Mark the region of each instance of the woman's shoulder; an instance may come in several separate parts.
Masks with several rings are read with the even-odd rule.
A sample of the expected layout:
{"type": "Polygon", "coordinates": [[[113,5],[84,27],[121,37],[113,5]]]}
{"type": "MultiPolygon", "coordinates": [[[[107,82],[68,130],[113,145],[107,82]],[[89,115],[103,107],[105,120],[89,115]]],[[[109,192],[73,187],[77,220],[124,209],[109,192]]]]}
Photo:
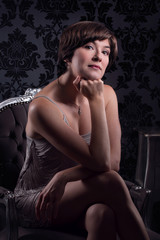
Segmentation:
{"type": "Polygon", "coordinates": [[[105,84],[104,85],[104,90],[112,93],[115,93],[115,91],[112,86],[105,84]]]}
{"type": "Polygon", "coordinates": [[[115,100],[117,101],[117,96],[115,90],[113,89],[114,88],[109,85],[104,84],[104,98],[107,104],[111,99],[112,101],[115,100]]]}
{"type": "Polygon", "coordinates": [[[46,119],[54,118],[54,116],[60,116],[60,118],[63,114],[60,110],[58,106],[54,100],[50,97],[46,95],[42,92],[41,92],[32,99],[32,101],[29,106],[28,115],[28,119],[33,120],[37,119],[37,121],[43,120],[44,121],[46,119]]]}
{"type": "Polygon", "coordinates": [[[32,113],[38,111],[38,110],[42,110],[43,109],[43,105],[44,107],[47,103],[46,96],[41,92],[37,94],[36,94],[32,100],[29,105],[29,113],[28,111],[29,115],[32,111],[32,113]]]}
{"type": "Polygon", "coordinates": [[[54,101],[52,98],[52,94],[49,92],[51,92],[50,88],[51,90],[53,83],[51,83],[46,86],[40,91],[35,95],[30,104],[29,109],[30,110],[34,111],[37,110],[42,110],[44,106],[45,108],[49,105],[53,105],[54,101]]]}

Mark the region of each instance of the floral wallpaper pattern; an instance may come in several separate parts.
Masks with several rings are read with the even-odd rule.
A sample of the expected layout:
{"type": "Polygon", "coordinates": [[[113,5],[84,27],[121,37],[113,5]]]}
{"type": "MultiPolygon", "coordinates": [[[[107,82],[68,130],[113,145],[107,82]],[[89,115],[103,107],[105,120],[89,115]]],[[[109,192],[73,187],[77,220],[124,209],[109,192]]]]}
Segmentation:
{"type": "Polygon", "coordinates": [[[115,90],[117,94],[119,103],[119,112],[122,129],[122,148],[121,173],[125,178],[130,179],[134,178],[137,155],[138,140],[137,133],[134,129],[141,126],[160,126],[160,23],[160,0],[103,0],[36,0],[0,0],[0,101],[23,93],[27,88],[31,87],[35,88],[44,86],[57,77],[57,58],[58,40],[61,33],[65,27],[77,21],[90,20],[103,22],[109,28],[114,32],[118,39],[119,54],[116,62],[110,70],[104,77],[104,82],[111,85],[115,90]]]}

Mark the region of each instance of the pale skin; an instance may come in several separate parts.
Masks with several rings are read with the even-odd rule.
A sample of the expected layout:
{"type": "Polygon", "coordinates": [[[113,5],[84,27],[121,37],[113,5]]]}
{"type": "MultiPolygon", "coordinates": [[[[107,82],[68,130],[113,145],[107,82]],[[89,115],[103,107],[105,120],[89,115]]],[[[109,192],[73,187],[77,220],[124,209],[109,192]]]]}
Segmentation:
{"type": "Polygon", "coordinates": [[[72,59],[66,59],[67,66],[67,70],[59,79],[59,83],[55,80],[45,87],[38,95],[45,95],[56,101],[66,115],[70,125],[69,127],[64,121],[62,114],[56,106],[44,98],[35,99],[30,105],[27,125],[26,130],[28,136],[36,139],[45,138],[60,151],[75,161],[80,165],[59,172],[55,175],[43,190],[38,198],[35,211],[38,219],[48,220],[54,226],[61,226],[79,221],[88,233],[87,240],[107,239],[111,240],[115,240],[117,232],[122,240],[149,240],[144,224],[131,199],[124,182],[118,173],[120,161],[121,150],[121,132],[118,114],[118,107],[116,94],[110,86],[104,85],[101,80],[108,65],[110,49],[109,41],[106,39],[102,41],[97,40],[87,44],[75,50],[72,59]],[[81,135],[91,132],[91,141],[88,146],[81,135]],[[77,108],[76,104],[81,106],[81,115],[77,115],[77,108]]]}

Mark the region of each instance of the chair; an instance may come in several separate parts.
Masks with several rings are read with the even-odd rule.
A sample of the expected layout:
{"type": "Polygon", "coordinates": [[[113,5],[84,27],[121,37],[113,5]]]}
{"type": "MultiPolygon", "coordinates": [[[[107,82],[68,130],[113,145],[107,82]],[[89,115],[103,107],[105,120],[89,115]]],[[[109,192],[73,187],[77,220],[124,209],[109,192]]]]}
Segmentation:
{"type": "Polygon", "coordinates": [[[151,189],[151,194],[149,200],[146,217],[146,225],[153,230],[160,232],[160,213],[159,215],[160,209],[160,160],[160,127],[142,127],[135,130],[139,131],[138,132],[139,144],[138,150],[137,165],[135,177],[135,181],[136,183],[144,188],[148,188],[151,189]]]}
{"type": "MultiPolygon", "coordinates": [[[[40,89],[28,89],[23,96],[19,96],[14,98],[11,98],[0,103],[0,240],[39,240],[43,239],[48,240],[54,239],[59,240],[85,240],[85,235],[78,232],[73,229],[72,231],[62,232],[57,230],[43,229],[38,229],[24,228],[20,226],[17,220],[16,210],[13,191],[15,187],[20,171],[24,162],[25,157],[26,145],[26,139],[25,128],[27,120],[28,107],[30,102],[34,96],[40,89]]],[[[144,189],[130,182],[126,182],[134,202],[141,214],[143,219],[145,219],[145,214],[150,191],[144,189]]],[[[160,240],[160,236],[153,232],[149,231],[152,240],[160,240]]]]}

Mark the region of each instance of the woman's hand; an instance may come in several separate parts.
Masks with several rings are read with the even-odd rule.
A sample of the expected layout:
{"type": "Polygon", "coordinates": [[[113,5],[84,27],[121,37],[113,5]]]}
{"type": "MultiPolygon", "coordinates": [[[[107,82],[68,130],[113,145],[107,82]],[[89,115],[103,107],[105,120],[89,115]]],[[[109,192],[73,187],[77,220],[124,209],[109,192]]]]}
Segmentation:
{"type": "Polygon", "coordinates": [[[99,96],[103,96],[103,81],[101,79],[95,80],[85,80],[81,78],[78,75],[75,80],[74,79],[73,83],[77,90],[81,92],[88,100],[92,100],[98,96],[99,98],[99,96]]]}
{"type": "Polygon", "coordinates": [[[39,196],[37,201],[36,208],[36,213],[37,219],[43,221],[44,223],[47,219],[49,222],[54,220],[55,219],[57,215],[60,202],[61,199],[64,193],[64,191],[66,183],[64,180],[59,177],[57,177],[58,175],[57,173],[51,180],[42,191],[39,196]]]}

